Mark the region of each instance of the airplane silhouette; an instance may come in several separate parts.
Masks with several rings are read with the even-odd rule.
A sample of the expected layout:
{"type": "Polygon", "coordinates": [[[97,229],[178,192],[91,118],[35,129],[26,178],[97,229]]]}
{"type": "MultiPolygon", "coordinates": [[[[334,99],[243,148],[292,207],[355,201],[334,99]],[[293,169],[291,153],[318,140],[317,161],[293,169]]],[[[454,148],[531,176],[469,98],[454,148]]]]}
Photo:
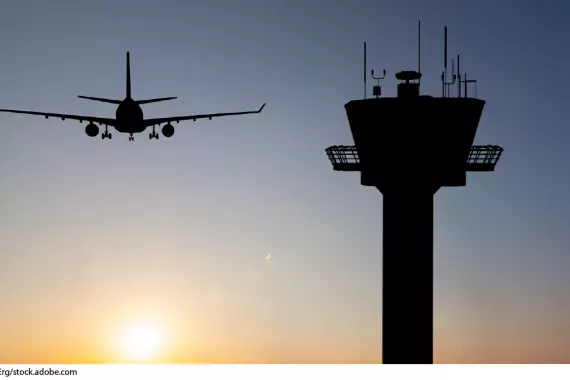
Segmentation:
{"type": "Polygon", "coordinates": [[[263,110],[265,103],[256,111],[192,115],[149,119],[144,119],[142,109],[139,105],[175,99],[178,97],[156,98],[136,101],[131,98],[130,59],[129,52],[127,52],[126,79],[126,96],[124,100],[120,100],[83,96],[77,96],[80,98],[109,103],[118,105],[115,119],[87,116],[41,112],[4,109],[0,109],[0,112],[2,112],[37,115],[45,116],[46,119],[50,117],[62,118],[62,120],[69,119],[89,122],[85,129],[86,134],[91,137],[96,137],[99,133],[99,128],[95,123],[105,126],[105,132],[101,134],[103,140],[104,138],[112,139],[112,134],[108,132],[108,127],[111,126],[121,133],[126,133],[130,134],[129,141],[134,141],[133,134],[142,132],[152,125],[153,131],[149,135],[149,139],[158,139],[159,135],[155,130],[156,126],[166,123],[162,130],[162,134],[166,137],[172,137],[174,133],[174,128],[170,122],[188,120],[194,120],[206,118],[211,119],[215,117],[260,113],[263,110]]]}

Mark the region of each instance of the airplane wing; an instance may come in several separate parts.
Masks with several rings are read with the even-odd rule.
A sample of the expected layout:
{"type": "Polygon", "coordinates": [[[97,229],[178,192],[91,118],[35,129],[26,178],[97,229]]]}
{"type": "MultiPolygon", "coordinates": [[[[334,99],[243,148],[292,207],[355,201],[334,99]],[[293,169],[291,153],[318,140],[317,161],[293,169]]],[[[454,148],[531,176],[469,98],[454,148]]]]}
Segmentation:
{"type": "Polygon", "coordinates": [[[148,119],[144,119],[144,125],[148,127],[149,126],[158,125],[162,123],[177,122],[185,120],[194,120],[206,118],[211,119],[215,117],[228,116],[234,115],[255,114],[260,113],[265,106],[265,102],[258,111],[253,111],[239,112],[227,113],[205,114],[198,115],[180,116],[160,118],[148,119]]]}
{"type": "Polygon", "coordinates": [[[50,117],[59,118],[63,120],[68,119],[77,120],[81,122],[83,121],[94,122],[110,126],[114,126],[116,122],[115,119],[86,116],[65,114],[51,113],[40,112],[30,111],[26,111],[6,109],[0,109],[0,112],[14,113],[23,114],[37,115],[44,116],[46,119],[50,117]]]}

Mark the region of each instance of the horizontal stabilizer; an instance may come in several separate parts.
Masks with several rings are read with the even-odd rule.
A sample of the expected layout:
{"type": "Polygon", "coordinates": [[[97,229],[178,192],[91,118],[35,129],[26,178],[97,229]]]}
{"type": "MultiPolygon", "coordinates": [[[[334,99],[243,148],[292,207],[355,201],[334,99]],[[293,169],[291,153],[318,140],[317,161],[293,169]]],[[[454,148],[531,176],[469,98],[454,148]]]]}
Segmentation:
{"type": "Polygon", "coordinates": [[[143,104],[152,103],[170,100],[177,99],[177,97],[166,97],[162,98],[157,98],[142,100],[135,101],[135,103],[140,104],[138,105],[143,104]]]}
{"type": "Polygon", "coordinates": [[[116,104],[121,104],[122,101],[120,100],[109,99],[105,98],[101,98],[84,96],[77,96],[80,98],[85,99],[102,102],[116,104]]]}

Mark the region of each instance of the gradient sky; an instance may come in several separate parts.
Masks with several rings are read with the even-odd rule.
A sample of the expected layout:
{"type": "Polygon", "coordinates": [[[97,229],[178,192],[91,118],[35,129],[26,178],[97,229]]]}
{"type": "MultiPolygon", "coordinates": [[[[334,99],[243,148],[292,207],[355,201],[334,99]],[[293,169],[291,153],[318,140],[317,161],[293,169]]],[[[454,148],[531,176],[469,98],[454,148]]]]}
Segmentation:
{"type": "Polygon", "coordinates": [[[376,189],[360,185],[359,174],[334,172],[323,150],[331,145],[353,144],[343,104],[362,97],[362,41],[368,42],[368,67],[388,71],[383,94],[395,96],[395,71],[416,68],[417,19],[422,19],[422,93],[439,96],[443,54],[443,26],[448,25],[450,57],[461,53],[462,70],[478,80],[478,96],[487,101],[475,143],[500,145],[506,148],[495,173],[469,173],[467,188],[442,188],[435,197],[435,361],[439,363],[570,363],[570,179],[568,77],[570,62],[570,8],[567,1],[482,0],[474,1],[264,1],[260,0],[140,1],[5,0],[0,11],[0,107],[112,117],[116,106],[79,99],[77,95],[122,98],[125,93],[125,51],[130,50],[134,99],[178,95],[178,100],[144,106],[146,117],[252,110],[267,102],[262,114],[180,123],[173,138],[149,141],[144,133],[129,144],[127,136],[115,133],[113,141],[87,138],[80,123],[32,116],[0,114],[0,363],[63,363],[120,362],[127,360],[116,346],[126,327],[145,319],[164,325],[164,348],[154,360],[168,362],[258,363],[381,363],[382,197],[376,189]]]}

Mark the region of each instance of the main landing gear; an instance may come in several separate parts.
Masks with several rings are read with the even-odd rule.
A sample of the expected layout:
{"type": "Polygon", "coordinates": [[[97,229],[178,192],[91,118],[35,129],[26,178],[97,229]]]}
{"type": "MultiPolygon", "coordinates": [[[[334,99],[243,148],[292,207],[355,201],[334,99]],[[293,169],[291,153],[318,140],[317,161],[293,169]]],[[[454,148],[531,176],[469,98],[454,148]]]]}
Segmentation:
{"type": "Polygon", "coordinates": [[[159,134],[155,132],[155,128],[153,125],[153,129],[152,133],[149,134],[149,139],[153,139],[153,138],[157,139],[159,138],[159,134]]]}
{"type": "Polygon", "coordinates": [[[134,141],[134,137],[132,133],[129,137],[129,141],[134,141]]]}
{"type": "Polygon", "coordinates": [[[107,139],[105,138],[112,139],[112,134],[108,132],[108,128],[109,127],[105,126],[105,132],[101,134],[102,138],[103,139],[107,139]]]}

